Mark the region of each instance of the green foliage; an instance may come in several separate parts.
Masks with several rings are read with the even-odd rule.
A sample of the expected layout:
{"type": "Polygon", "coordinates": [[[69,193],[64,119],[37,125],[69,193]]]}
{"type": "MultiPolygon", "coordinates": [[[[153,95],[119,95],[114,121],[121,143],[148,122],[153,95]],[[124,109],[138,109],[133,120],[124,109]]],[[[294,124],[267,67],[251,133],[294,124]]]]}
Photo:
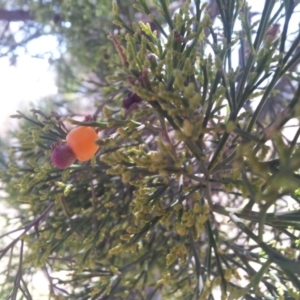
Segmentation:
{"type": "MultiPolygon", "coordinates": [[[[216,1],[206,5],[197,0],[185,2],[176,13],[171,13],[167,1],[160,0],[151,6],[144,0],[138,0],[134,7],[150,18],[142,22],[133,8],[127,11],[113,7],[113,20],[118,29],[114,31],[105,26],[89,48],[98,17],[102,17],[102,3],[95,8],[92,2],[74,1],[63,1],[64,10],[74,10],[67,20],[72,24],[66,35],[72,59],[78,59],[76,67],[87,76],[93,66],[100,71],[99,98],[108,97],[98,102],[90,101],[95,120],[80,122],[77,115],[49,114],[35,109],[31,115],[17,113],[20,123],[15,146],[9,150],[9,159],[3,158],[1,177],[8,200],[19,211],[20,235],[0,251],[0,259],[17,245],[21,247],[20,260],[10,260],[3,291],[9,291],[11,300],[22,294],[31,300],[23,277],[40,269],[46,271],[53,299],[153,299],[160,296],[167,299],[299,299],[300,281],[300,263],[298,258],[300,221],[299,194],[299,127],[292,138],[286,138],[282,127],[290,120],[299,116],[300,81],[295,68],[300,58],[298,47],[300,34],[288,34],[290,18],[296,10],[293,1],[266,1],[260,20],[251,24],[250,7],[240,1],[216,1]],[[74,125],[95,127],[99,132],[100,150],[91,161],[84,163],[77,162],[64,171],[55,168],[50,162],[51,144],[66,138],[69,122],[74,125]],[[274,119],[262,118],[261,111],[275,95],[281,95],[275,88],[288,77],[291,85],[290,98],[274,119]],[[274,34],[269,30],[283,19],[283,32],[274,34]],[[68,270],[69,276],[54,280],[52,272],[68,270]],[[253,111],[246,108],[250,100],[259,97],[259,104],[253,111]],[[238,48],[240,52],[239,67],[233,62],[238,48]],[[14,271],[15,279],[11,285],[10,268],[14,271]],[[236,30],[235,24],[243,24],[242,29],[236,30]],[[82,8],[80,21],[77,14],[82,8]]],[[[41,23],[45,18],[43,10],[37,9],[41,23]]]]}

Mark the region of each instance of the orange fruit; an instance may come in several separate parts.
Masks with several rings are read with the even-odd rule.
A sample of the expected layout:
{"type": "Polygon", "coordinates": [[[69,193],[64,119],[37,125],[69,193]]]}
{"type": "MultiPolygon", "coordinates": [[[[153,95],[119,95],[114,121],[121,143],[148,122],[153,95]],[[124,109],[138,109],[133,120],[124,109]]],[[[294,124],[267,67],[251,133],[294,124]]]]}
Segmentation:
{"type": "Polygon", "coordinates": [[[99,148],[99,147],[100,146],[95,143],[98,138],[98,135],[93,127],[85,126],[79,126],[70,131],[67,135],[66,139],[67,143],[70,147],[74,153],[77,159],[82,162],[90,160],[92,158],[99,148]]]}

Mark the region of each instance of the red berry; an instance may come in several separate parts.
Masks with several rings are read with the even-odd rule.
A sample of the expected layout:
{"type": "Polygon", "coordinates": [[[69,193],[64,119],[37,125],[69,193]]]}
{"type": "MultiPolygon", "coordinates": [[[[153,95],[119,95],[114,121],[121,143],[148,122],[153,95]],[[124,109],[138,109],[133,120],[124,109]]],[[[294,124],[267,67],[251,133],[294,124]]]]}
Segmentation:
{"type": "Polygon", "coordinates": [[[57,168],[64,169],[68,168],[76,159],[76,157],[70,146],[69,146],[65,144],[63,145],[59,145],[54,148],[51,154],[51,158],[52,162],[57,168]]]}

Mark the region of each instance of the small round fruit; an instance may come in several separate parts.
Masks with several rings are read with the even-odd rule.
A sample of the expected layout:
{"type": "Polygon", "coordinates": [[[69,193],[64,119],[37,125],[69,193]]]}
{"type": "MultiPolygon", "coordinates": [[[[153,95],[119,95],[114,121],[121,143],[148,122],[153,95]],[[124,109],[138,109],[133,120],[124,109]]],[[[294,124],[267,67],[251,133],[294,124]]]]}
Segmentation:
{"type": "Polygon", "coordinates": [[[131,92],[129,93],[128,93],[126,97],[123,100],[122,104],[123,108],[126,108],[124,109],[128,110],[133,107],[134,103],[135,105],[141,102],[143,100],[135,93],[131,92]]]}
{"type": "Polygon", "coordinates": [[[74,153],[77,159],[82,162],[90,160],[92,158],[99,148],[99,147],[100,146],[95,143],[98,138],[98,135],[93,127],[87,126],[80,126],[75,128],[69,132],[66,138],[67,143],[70,147],[74,153]]]}
{"type": "Polygon", "coordinates": [[[69,166],[73,164],[76,159],[76,157],[69,145],[63,144],[65,145],[59,145],[54,148],[51,154],[51,158],[52,162],[57,168],[64,169],[68,168],[69,166]]]}

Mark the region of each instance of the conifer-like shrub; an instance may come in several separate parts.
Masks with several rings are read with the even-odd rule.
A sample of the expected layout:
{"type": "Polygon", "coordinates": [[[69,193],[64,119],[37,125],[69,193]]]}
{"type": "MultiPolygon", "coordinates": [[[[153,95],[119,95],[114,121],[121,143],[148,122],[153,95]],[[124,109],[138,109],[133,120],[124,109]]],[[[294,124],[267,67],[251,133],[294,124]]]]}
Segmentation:
{"type": "MultiPolygon", "coordinates": [[[[11,148],[2,159],[1,181],[9,203],[18,213],[16,219],[6,220],[15,229],[5,233],[0,239],[12,238],[0,249],[0,259],[8,262],[1,294],[9,299],[32,299],[30,287],[31,275],[42,269],[46,275],[52,299],[236,299],[300,299],[300,263],[299,258],[300,236],[300,156],[299,141],[300,88],[298,68],[300,35],[292,20],[297,13],[297,1],[265,1],[262,12],[258,14],[249,6],[251,1],[186,1],[177,9],[173,9],[174,1],[161,0],[155,1],[137,0],[132,9],[131,20],[114,2],[110,30],[107,30],[107,49],[113,49],[95,68],[98,81],[88,82],[96,101],[87,91],[85,96],[91,98],[88,110],[92,117],[84,118],[84,113],[65,110],[49,113],[38,109],[13,115],[21,121],[11,148]],[[51,161],[51,150],[56,142],[64,144],[69,131],[78,126],[94,127],[99,137],[94,157],[84,162],[76,160],[64,169],[56,168],[51,161]]],[[[80,87],[80,79],[71,86],[80,87]]]]}

